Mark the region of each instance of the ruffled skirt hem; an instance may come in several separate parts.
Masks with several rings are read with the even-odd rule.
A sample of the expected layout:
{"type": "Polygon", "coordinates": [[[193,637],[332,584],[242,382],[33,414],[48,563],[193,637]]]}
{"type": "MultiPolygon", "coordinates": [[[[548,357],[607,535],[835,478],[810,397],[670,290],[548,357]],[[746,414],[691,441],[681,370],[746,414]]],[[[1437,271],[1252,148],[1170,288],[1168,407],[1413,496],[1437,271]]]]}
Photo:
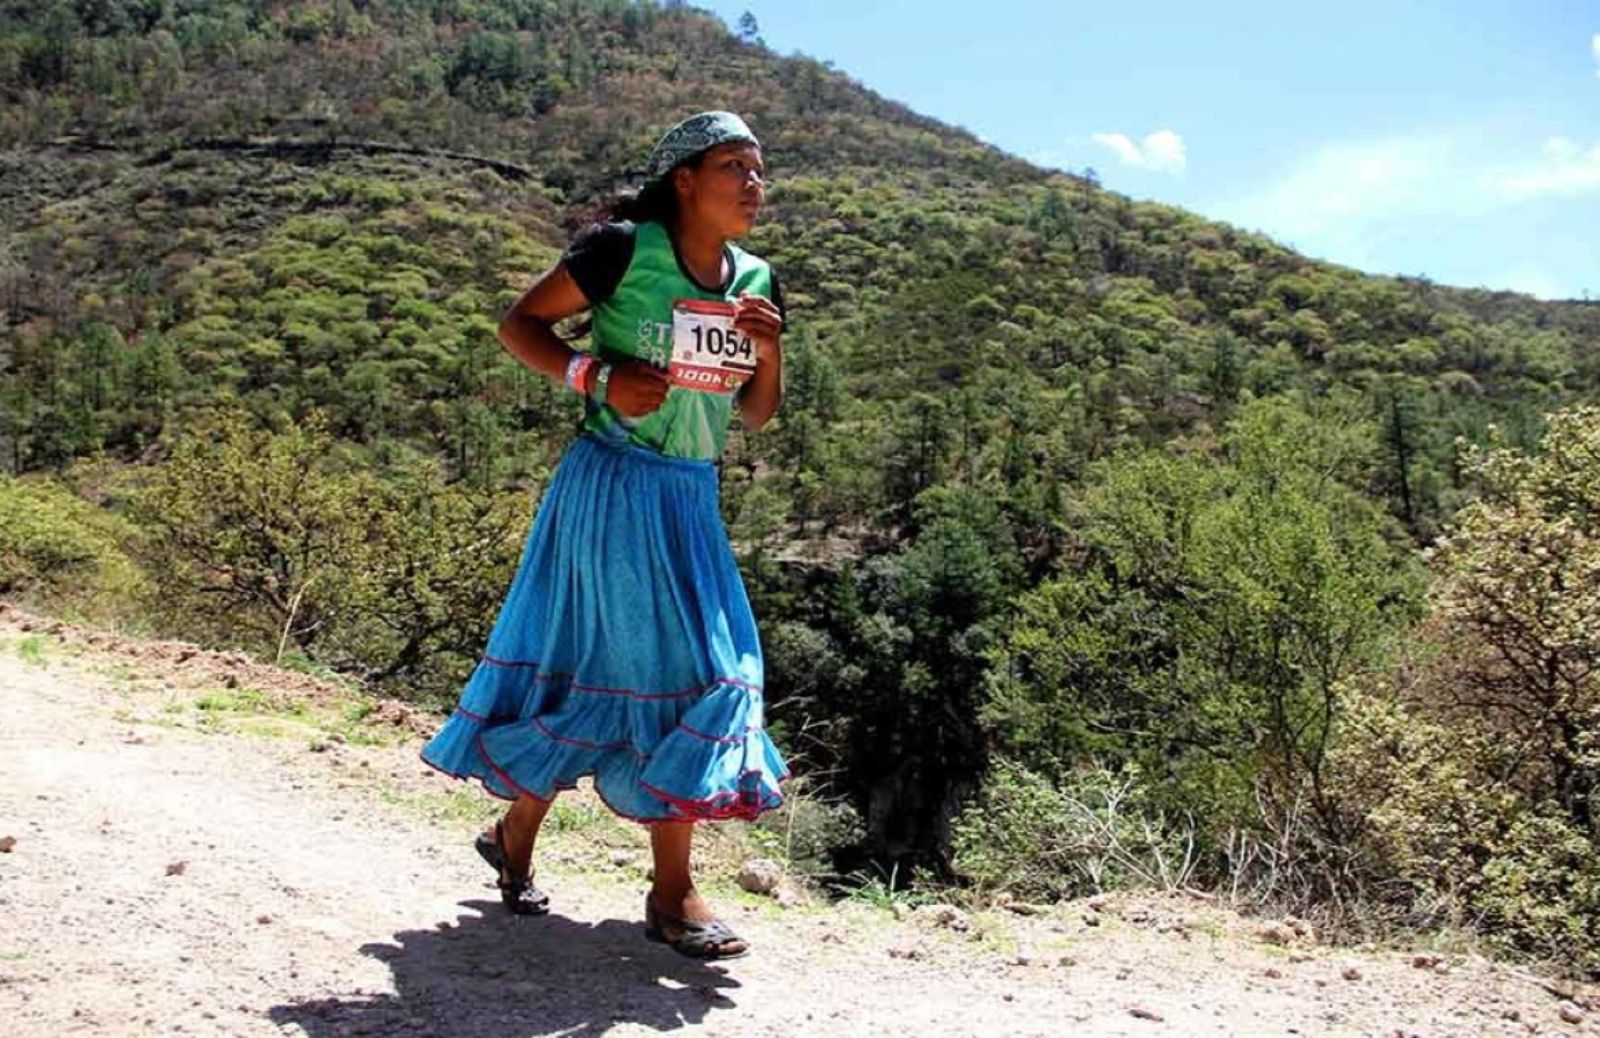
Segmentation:
{"type": "Polygon", "coordinates": [[[423,763],[452,778],[478,781],[489,795],[509,801],[525,795],[546,802],[589,777],[600,800],[617,816],[643,824],[739,819],[751,821],[783,804],[779,785],[790,776],[765,732],[751,731],[736,739],[712,738],[683,725],[663,739],[654,754],[647,756],[615,744],[580,739],[557,733],[539,719],[492,726],[459,710],[420,754],[423,763]],[[512,747],[498,758],[489,743],[512,747]],[[755,758],[753,767],[743,766],[751,755],[755,758]]]}

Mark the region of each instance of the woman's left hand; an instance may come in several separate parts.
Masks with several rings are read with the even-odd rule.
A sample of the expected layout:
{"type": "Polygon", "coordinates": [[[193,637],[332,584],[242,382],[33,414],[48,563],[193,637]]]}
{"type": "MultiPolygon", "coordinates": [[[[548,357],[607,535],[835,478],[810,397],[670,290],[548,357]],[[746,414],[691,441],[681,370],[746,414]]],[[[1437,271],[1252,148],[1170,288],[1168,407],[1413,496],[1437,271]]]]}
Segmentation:
{"type": "Polygon", "coordinates": [[[782,315],[777,306],[771,301],[763,297],[742,293],[735,302],[734,329],[754,340],[756,348],[758,365],[777,359],[783,327],[782,315]]]}

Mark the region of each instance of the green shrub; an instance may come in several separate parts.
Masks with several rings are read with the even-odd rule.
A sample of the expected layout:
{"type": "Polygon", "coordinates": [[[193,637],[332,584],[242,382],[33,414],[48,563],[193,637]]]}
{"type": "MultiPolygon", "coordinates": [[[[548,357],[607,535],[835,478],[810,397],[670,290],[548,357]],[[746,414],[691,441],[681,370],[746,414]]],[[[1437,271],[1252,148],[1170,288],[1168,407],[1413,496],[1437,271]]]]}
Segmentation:
{"type": "MultiPolygon", "coordinates": [[[[1118,455],[1095,467],[1073,520],[1084,549],[1068,568],[1019,596],[1003,641],[992,650],[985,718],[1002,753],[1042,775],[1070,771],[1089,761],[1142,769],[1142,789],[1169,813],[1191,813],[1201,820],[1203,858],[1221,868],[1231,839],[1265,840],[1322,821],[1326,805],[1316,802],[1326,774],[1325,757],[1339,712],[1341,682],[1383,661],[1393,639],[1417,615],[1422,597],[1422,573],[1391,539],[1392,523],[1344,481],[1365,479],[1373,432],[1340,407],[1308,415],[1280,400],[1246,404],[1227,431],[1222,458],[1152,449],[1118,455]]],[[[1308,834],[1324,842],[1341,838],[1334,828],[1308,834]]]]}
{"type": "Polygon", "coordinates": [[[859,844],[864,834],[862,821],[858,813],[846,803],[822,799],[812,792],[810,785],[803,777],[797,777],[785,785],[785,804],[781,809],[765,814],[754,826],[758,839],[772,853],[781,855],[793,872],[818,877],[833,875],[836,853],[859,844]]]}
{"type": "Polygon", "coordinates": [[[240,645],[276,659],[293,652],[310,664],[333,667],[412,699],[451,695],[470,671],[515,566],[527,517],[526,497],[519,493],[478,491],[445,482],[438,465],[412,463],[383,475],[339,450],[320,418],[278,433],[259,428],[241,413],[220,413],[175,437],[169,462],[152,470],[135,500],[134,514],[144,528],[156,592],[150,604],[155,616],[176,634],[203,642],[240,645]]]}
{"type": "Polygon", "coordinates": [[[1529,955],[1592,973],[1600,971],[1600,849],[1553,800],[1536,801],[1504,778],[1521,750],[1481,729],[1430,721],[1419,707],[1402,705],[1390,692],[1350,694],[1337,746],[1329,758],[1329,794],[1348,822],[1349,893],[1397,921],[1414,926],[1469,925],[1502,950],[1529,955]]]}
{"type": "Polygon", "coordinates": [[[993,769],[976,801],[956,819],[953,842],[956,869],[981,891],[1004,891],[1028,900],[1051,900],[1131,887],[1177,888],[1187,883],[1195,863],[1192,824],[1172,819],[1153,807],[1136,770],[1118,774],[1100,768],[1066,776],[1060,785],[1020,765],[1002,760],[993,769]]]}
{"type": "Polygon", "coordinates": [[[132,536],[127,523],[81,499],[55,482],[0,477],[0,595],[51,611],[79,614],[103,619],[123,615],[136,598],[144,577],[123,548],[132,536]]]}
{"type": "Polygon", "coordinates": [[[1576,831],[1557,806],[1551,805],[1522,814],[1507,832],[1501,847],[1481,868],[1482,881],[1472,905],[1482,913],[1484,930],[1500,945],[1600,975],[1600,849],[1583,833],[1576,831]]]}

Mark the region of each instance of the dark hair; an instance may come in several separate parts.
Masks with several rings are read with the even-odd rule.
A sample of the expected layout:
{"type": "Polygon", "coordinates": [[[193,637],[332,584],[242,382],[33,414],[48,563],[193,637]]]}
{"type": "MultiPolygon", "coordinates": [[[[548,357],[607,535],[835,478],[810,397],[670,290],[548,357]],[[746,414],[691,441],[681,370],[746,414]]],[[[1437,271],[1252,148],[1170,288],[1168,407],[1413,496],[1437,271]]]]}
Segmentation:
{"type": "Polygon", "coordinates": [[[671,178],[667,175],[638,190],[621,193],[611,200],[604,215],[606,220],[627,220],[635,223],[658,222],[669,226],[673,224],[678,214],[678,200],[671,178]]]}
{"type": "MultiPolygon", "coordinates": [[[[678,202],[673,180],[672,170],[639,189],[620,192],[607,201],[597,217],[603,221],[629,220],[635,223],[656,222],[669,226],[675,223],[678,215],[678,202]]],[[[702,152],[680,163],[675,168],[698,168],[706,153],[702,152]]]]}

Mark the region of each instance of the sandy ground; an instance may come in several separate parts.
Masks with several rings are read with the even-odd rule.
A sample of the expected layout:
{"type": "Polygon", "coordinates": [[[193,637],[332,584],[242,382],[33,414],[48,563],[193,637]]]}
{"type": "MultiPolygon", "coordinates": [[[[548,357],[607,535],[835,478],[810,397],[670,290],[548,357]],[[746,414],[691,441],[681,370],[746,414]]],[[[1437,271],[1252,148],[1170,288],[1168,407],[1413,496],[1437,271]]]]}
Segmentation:
{"type": "MultiPolygon", "coordinates": [[[[726,918],[756,946],[752,957],[720,966],[697,964],[641,939],[642,863],[615,849],[597,860],[582,830],[547,834],[541,849],[555,913],[535,920],[504,915],[471,847],[472,821],[419,809],[460,787],[423,769],[405,717],[388,745],[369,746],[227,731],[193,720],[194,682],[177,678],[173,653],[71,633],[25,634],[33,623],[0,609],[0,1030],[0,1034],[437,1035],[441,1036],[628,1035],[683,1029],[718,1035],[1457,1035],[1600,1034],[1600,994],[1475,957],[1329,949],[1280,927],[1265,941],[1262,924],[1184,897],[1119,898],[1053,907],[1041,915],[978,917],[965,933],[920,912],[903,919],[865,905],[778,907],[769,900],[721,895],[726,918]]],[[[237,657],[176,654],[216,665],[204,680],[238,685],[227,669],[259,667],[237,657]]]]}

